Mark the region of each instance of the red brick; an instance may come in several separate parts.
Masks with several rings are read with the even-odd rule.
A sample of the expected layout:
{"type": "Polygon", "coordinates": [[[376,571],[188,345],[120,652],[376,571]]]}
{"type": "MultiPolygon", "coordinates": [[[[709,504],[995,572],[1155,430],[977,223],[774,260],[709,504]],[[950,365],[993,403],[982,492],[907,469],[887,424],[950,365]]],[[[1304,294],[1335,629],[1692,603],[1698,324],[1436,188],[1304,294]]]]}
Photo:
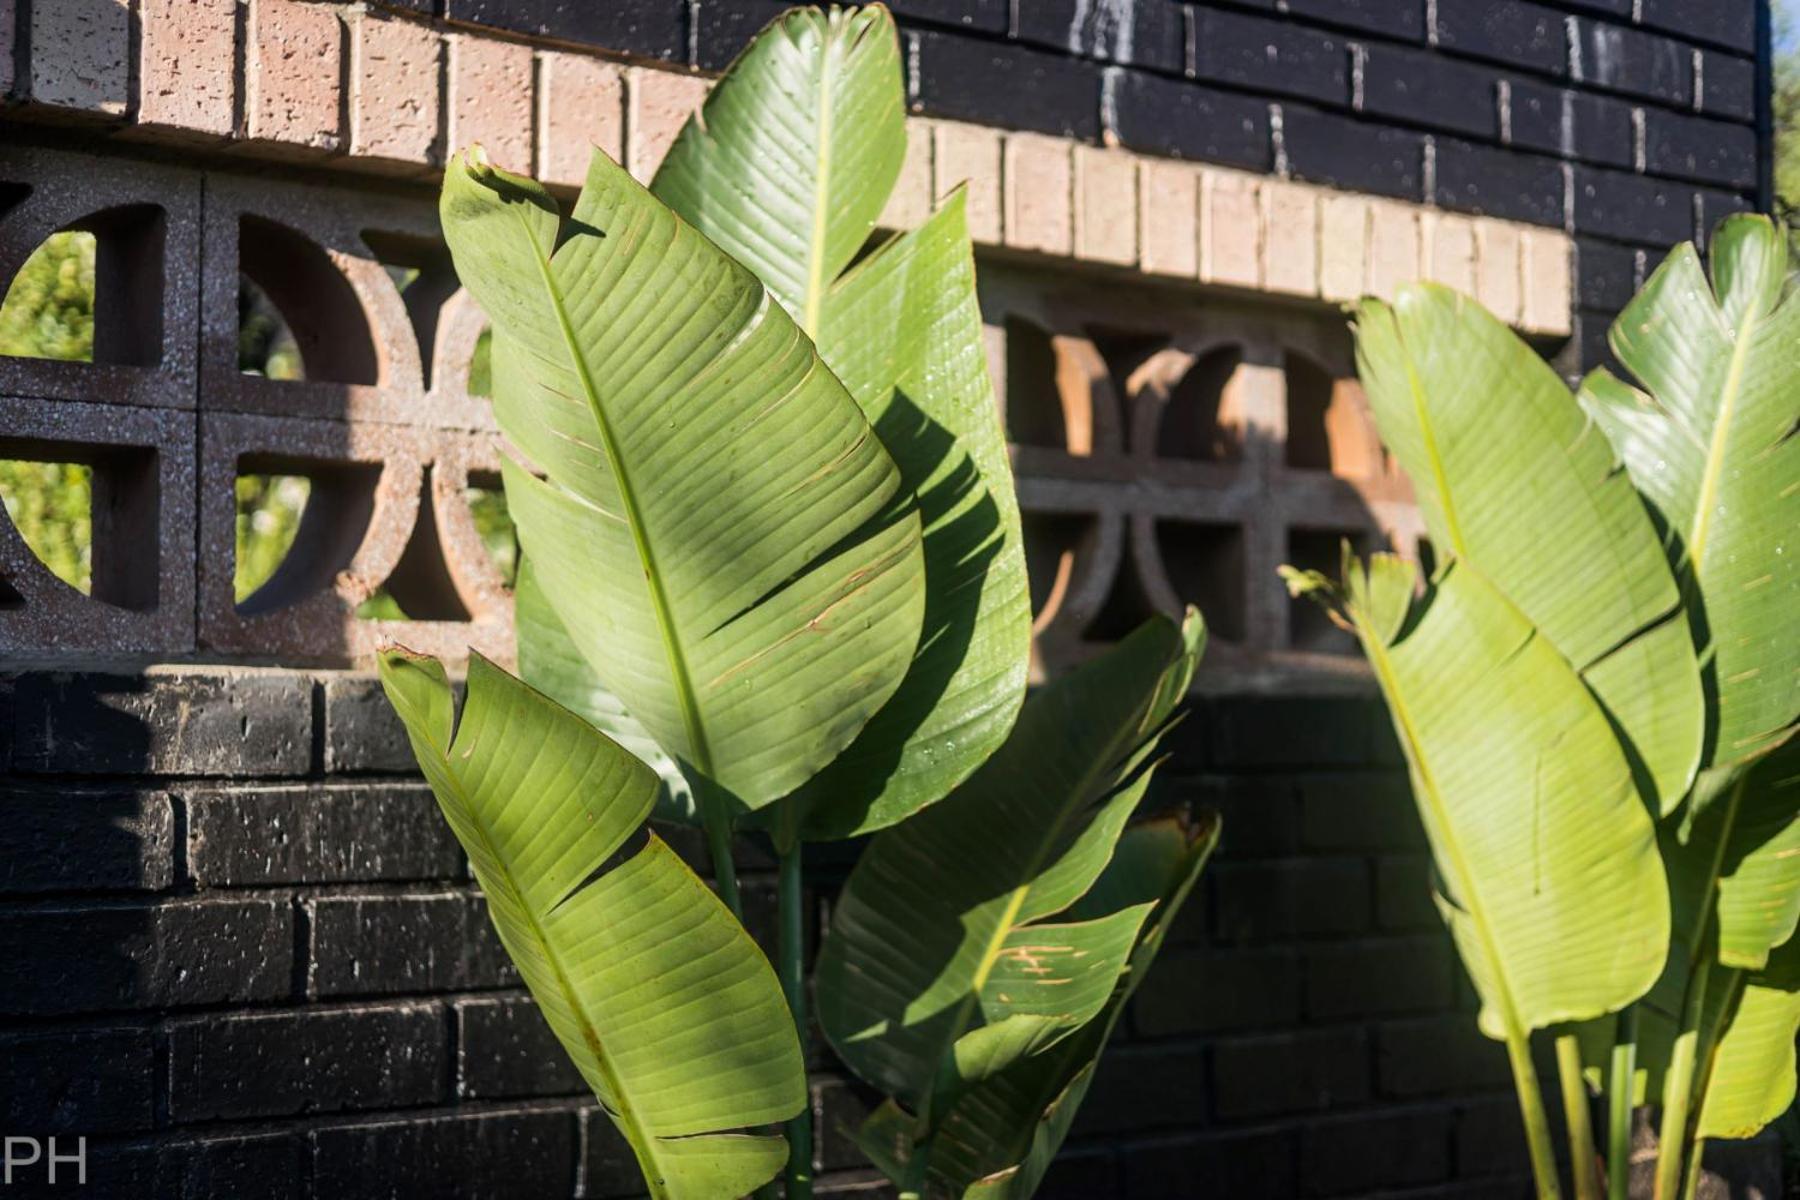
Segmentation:
{"type": "Polygon", "coordinates": [[[138,59],[138,124],[226,138],[234,132],[234,77],[237,0],[142,0],[139,11],[140,37],[138,59]]]}
{"type": "Polygon", "coordinates": [[[623,71],[618,66],[583,55],[545,50],[538,58],[537,176],[545,182],[579,186],[585,178],[594,147],[603,150],[616,161],[622,161],[624,153],[623,71]]]}
{"type": "Polygon", "coordinates": [[[452,35],[449,40],[448,152],[455,153],[479,142],[494,162],[513,171],[528,173],[532,170],[533,56],[530,46],[464,35],[452,35]]]}
{"type": "Polygon", "coordinates": [[[342,148],[340,65],[343,41],[342,27],[335,10],[296,0],[253,0],[248,15],[245,118],[248,138],[274,143],[303,155],[332,153],[342,148]]]}
{"type": "Polygon", "coordinates": [[[350,84],[350,154],[394,163],[424,166],[435,162],[441,104],[439,95],[441,42],[436,32],[426,25],[363,12],[352,17],[350,84]]]}

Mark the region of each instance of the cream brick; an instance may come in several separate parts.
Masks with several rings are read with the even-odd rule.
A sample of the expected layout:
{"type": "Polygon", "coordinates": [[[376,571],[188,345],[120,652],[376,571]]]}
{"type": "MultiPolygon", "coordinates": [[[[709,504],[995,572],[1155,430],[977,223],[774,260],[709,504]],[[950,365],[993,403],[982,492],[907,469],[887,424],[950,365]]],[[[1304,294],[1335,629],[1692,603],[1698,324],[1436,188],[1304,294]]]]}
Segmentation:
{"type": "Polygon", "coordinates": [[[969,188],[966,203],[971,239],[978,244],[998,245],[1001,239],[1001,139],[999,133],[991,129],[954,123],[944,123],[933,126],[933,188],[935,197],[940,199],[961,182],[969,188]]]}
{"type": "Polygon", "coordinates": [[[1422,215],[1422,242],[1427,258],[1424,268],[1424,277],[1468,295],[1474,295],[1476,286],[1476,257],[1473,222],[1468,218],[1444,213],[1428,212],[1422,215]]]}
{"type": "Polygon", "coordinates": [[[142,0],[139,12],[138,125],[224,138],[234,133],[235,40],[238,6],[235,0],[142,0]]]}
{"type": "Polygon", "coordinates": [[[622,67],[584,55],[548,50],[538,54],[537,169],[542,181],[577,186],[584,182],[593,151],[597,147],[618,162],[624,157],[624,87],[622,67]]]}
{"type": "Polygon", "coordinates": [[[441,41],[429,25],[360,12],[351,17],[350,122],[350,154],[422,166],[436,161],[440,108],[441,41]]]}
{"type": "Polygon", "coordinates": [[[1371,203],[1366,285],[1368,293],[1391,300],[1400,284],[1416,280],[1420,275],[1420,245],[1419,210],[1413,206],[1392,202],[1371,203]]]}
{"type": "Polygon", "coordinates": [[[1140,161],[1140,268],[1150,273],[1191,278],[1198,276],[1199,169],[1186,164],[1167,160],[1147,158],[1140,161]]]}
{"type": "Polygon", "coordinates": [[[449,36],[448,151],[458,153],[479,142],[495,164],[516,172],[529,173],[534,169],[532,136],[534,64],[532,49],[527,45],[462,34],[449,36]]]}
{"type": "Polygon", "coordinates": [[[1031,134],[1008,134],[1005,139],[1005,155],[1002,175],[1005,199],[1003,231],[1006,246],[1062,256],[1071,254],[1073,246],[1073,190],[1071,144],[1067,139],[1031,134]]]}
{"type": "Polygon", "coordinates": [[[128,102],[131,13],[127,0],[54,0],[49,4],[41,0],[31,6],[30,37],[30,96],[34,102],[73,113],[109,117],[123,116],[128,102]]]}
{"type": "Polygon", "coordinates": [[[1268,291],[1300,295],[1317,295],[1319,288],[1319,198],[1316,190],[1302,185],[1270,180],[1263,185],[1264,241],[1263,281],[1268,291]]]}
{"type": "Polygon", "coordinates": [[[710,82],[699,76],[634,66],[628,73],[627,165],[632,174],[643,183],[648,184],[689,118],[703,104],[710,82]]]}
{"type": "Polygon", "coordinates": [[[1259,286],[1262,242],[1259,178],[1236,172],[1205,170],[1201,179],[1201,233],[1200,276],[1203,281],[1255,288],[1259,286]]]}
{"type": "Polygon", "coordinates": [[[1358,195],[1330,194],[1321,202],[1320,293],[1325,299],[1343,302],[1354,301],[1364,294],[1365,288],[1370,218],[1368,201],[1358,195]]]}
{"type": "Polygon", "coordinates": [[[922,224],[932,211],[932,130],[929,123],[917,118],[907,121],[907,149],[900,171],[878,223],[883,228],[894,230],[909,230],[922,224]]]}
{"type": "Polygon", "coordinates": [[[1138,245],[1137,160],[1129,154],[1120,150],[1078,145],[1075,150],[1076,189],[1075,194],[1075,254],[1080,259],[1129,266],[1137,261],[1138,245]]]}
{"type": "Polygon", "coordinates": [[[1534,332],[1561,335],[1569,333],[1572,327],[1571,312],[1570,241],[1561,234],[1542,230],[1527,230],[1521,235],[1525,286],[1523,327],[1534,332]]]}
{"type": "Polygon", "coordinates": [[[1510,223],[1480,219],[1476,223],[1476,247],[1477,297],[1495,316],[1509,324],[1518,324],[1522,314],[1522,262],[1520,229],[1510,223]]]}

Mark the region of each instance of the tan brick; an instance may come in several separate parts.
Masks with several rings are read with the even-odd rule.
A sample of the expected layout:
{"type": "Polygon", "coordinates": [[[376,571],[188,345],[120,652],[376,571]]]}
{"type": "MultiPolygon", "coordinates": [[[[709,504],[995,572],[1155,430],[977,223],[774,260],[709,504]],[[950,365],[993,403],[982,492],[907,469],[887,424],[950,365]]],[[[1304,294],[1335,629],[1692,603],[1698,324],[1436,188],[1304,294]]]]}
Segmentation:
{"type": "Polygon", "coordinates": [[[1032,134],[1009,134],[1005,140],[1005,157],[1002,175],[1005,195],[1004,243],[1011,247],[1057,255],[1070,255],[1073,247],[1073,169],[1070,142],[1065,139],[1032,134]]]}
{"type": "Polygon", "coordinates": [[[139,21],[137,124],[225,138],[234,132],[234,106],[237,0],[140,0],[139,21]]]}
{"type": "Polygon", "coordinates": [[[1138,236],[1137,161],[1130,153],[1078,144],[1075,149],[1075,255],[1081,259],[1128,266],[1136,262],[1138,236]]]}
{"type": "Polygon", "coordinates": [[[1469,218],[1442,213],[1428,212],[1422,215],[1423,246],[1427,257],[1424,269],[1425,277],[1469,295],[1474,295],[1476,287],[1474,225],[1469,218]]]}
{"type": "Polygon", "coordinates": [[[1146,272],[1192,278],[1198,275],[1199,170],[1189,165],[1160,159],[1145,159],[1140,162],[1141,177],[1139,193],[1141,242],[1140,266],[1146,272]]]}
{"type": "Polygon", "coordinates": [[[1525,285],[1524,306],[1524,327],[1530,331],[1561,335],[1571,332],[1571,247],[1569,239],[1563,234],[1546,230],[1527,230],[1521,235],[1525,285]]]}
{"type": "Polygon", "coordinates": [[[11,94],[15,85],[14,64],[17,51],[18,24],[16,10],[16,0],[0,0],[0,95],[11,94]]]}
{"type": "Polygon", "coordinates": [[[971,238],[975,243],[995,245],[1001,241],[1001,138],[996,130],[955,123],[942,123],[934,126],[933,153],[934,197],[941,199],[960,183],[967,185],[966,207],[971,238]]]}
{"type": "Polygon", "coordinates": [[[634,66],[629,72],[628,91],[628,166],[634,176],[647,185],[688,119],[703,102],[709,87],[708,81],[702,77],[634,66]]]}
{"type": "Polygon", "coordinates": [[[1268,291],[1299,295],[1316,295],[1319,288],[1319,197],[1316,190],[1302,185],[1279,181],[1269,181],[1263,185],[1263,217],[1264,243],[1263,284],[1268,291]]]}
{"type": "Polygon", "coordinates": [[[1371,213],[1366,287],[1369,293],[1384,298],[1392,298],[1400,284],[1416,280],[1420,275],[1420,245],[1418,213],[1414,206],[1388,202],[1371,203],[1371,213]]]}
{"type": "Polygon", "coordinates": [[[1327,195],[1322,202],[1321,222],[1320,293],[1326,299],[1336,301],[1352,301],[1364,295],[1370,218],[1368,202],[1360,197],[1349,195],[1327,195]]]}
{"type": "Polygon", "coordinates": [[[1258,178],[1241,173],[1207,170],[1202,173],[1201,200],[1200,276],[1203,281],[1246,287],[1259,287],[1262,235],[1258,178]]]}
{"type": "Polygon", "coordinates": [[[546,50],[538,55],[537,171],[544,182],[578,185],[584,181],[594,148],[600,148],[616,161],[624,159],[624,95],[623,68],[585,55],[546,50]]]}
{"type": "Polygon", "coordinates": [[[123,116],[128,102],[131,16],[128,0],[55,0],[47,4],[40,2],[31,6],[30,37],[30,98],[36,103],[81,114],[109,117],[123,116]]]}
{"type": "Polygon", "coordinates": [[[436,162],[440,109],[440,63],[442,48],[438,34],[428,25],[361,12],[352,17],[350,85],[350,152],[354,155],[422,166],[436,162]]]}
{"type": "Polygon", "coordinates": [[[457,33],[448,37],[448,152],[457,153],[479,142],[493,162],[515,172],[532,172],[534,58],[530,46],[457,33]]]}
{"type": "Polygon", "coordinates": [[[1521,238],[1518,226],[1498,221],[1482,220],[1476,222],[1477,272],[1477,298],[1497,317],[1509,324],[1517,324],[1521,317],[1522,295],[1521,238]]]}
{"type": "Polygon", "coordinates": [[[907,147],[901,169],[878,223],[883,228],[895,230],[912,229],[923,223],[932,210],[932,131],[929,123],[917,118],[907,121],[907,147]]]}
{"type": "Polygon", "coordinates": [[[334,9],[295,0],[251,0],[248,16],[245,80],[245,119],[247,136],[306,152],[333,153],[342,147],[340,66],[343,40],[342,26],[334,9]]]}

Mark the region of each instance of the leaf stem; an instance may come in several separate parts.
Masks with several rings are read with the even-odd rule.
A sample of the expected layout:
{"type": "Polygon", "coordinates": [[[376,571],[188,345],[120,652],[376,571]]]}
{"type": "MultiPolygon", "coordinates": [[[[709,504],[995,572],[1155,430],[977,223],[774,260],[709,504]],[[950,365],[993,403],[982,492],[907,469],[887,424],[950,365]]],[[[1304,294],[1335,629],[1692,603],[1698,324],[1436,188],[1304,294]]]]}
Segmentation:
{"type": "Polygon", "coordinates": [[[722,898],[732,915],[742,924],[743,914],[741,892],[737,878],[732,846],[733,838],[733,825],[726,799],[721,789],[701,772],[691,769],[684,772],[698,805],[708,843],[714,878],[722,898]]]}
{"type": "Polygon", "coordinates": [[[1592,1128],[1588,1094],[1584,1079],[1579,1042],[1573,1031],[1559,1035],[1554,1041],[1562,1099],[1569,1138],[1574,1188],[1578,1200],[1600,1200],[1601,1193],[1598,1160],[1592,1128]]]}
{"type": "MultiPolygon", "coordinates": [[[[803,1049],[808,1041],[808,1005],[806,989],[805,948],[806,927],[803,885],[803,843],[797,835],[797,814],[794,803],[782,802],[776,836],[778,859],[778,973],[803,1049]]],[[[789,1157],[785,1175],[787,1200],[810,1200],[812,1193],[813,1118],[810,1097],[807,1105],[786,1123],[789,1157]]]]}
{"type": "Polygon", "coordinates": [[[1506,1044],[1527,1141],[1528,1149],[1539,1200],[1563,1200],[1555,1160],[1552,1138],[1536,1070],[1531,1057],[1528,1034],[1514,1029],[1508,1033],[1506,1044]]]}
{"type": "Polygon", "coordinates": [[[1682,1184],[1689,1113],[1692,1102],[1700,1026],[1707,983],[1713,955],[1709,944],[1702,948],[1689,980],[1683,1014],[1665,1074],[1663,1094],[1663,1115],[1660,1131],[1654,1193],[1655,1200],[1678,1200],[1682,1184]]]}
{"type": "Polygon", "coordinates": [[[1629,1200],[1630,1160],[1638,1030],[1638,1009],[1633,1004],[1619,1014],[1611,1057],[1608,1091],[1609,1111],[1609,1143],[1607,1159],[1608,1183],[1608,1200],[1629,1200]]]}

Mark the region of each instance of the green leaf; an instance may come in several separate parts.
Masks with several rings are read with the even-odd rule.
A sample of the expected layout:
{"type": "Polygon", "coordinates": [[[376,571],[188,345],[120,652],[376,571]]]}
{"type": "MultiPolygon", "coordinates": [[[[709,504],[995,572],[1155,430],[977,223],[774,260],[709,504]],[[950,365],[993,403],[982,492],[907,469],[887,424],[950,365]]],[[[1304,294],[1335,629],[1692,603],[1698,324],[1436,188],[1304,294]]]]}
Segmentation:
{"type": "Polygon", "coordinates": [[[1005,444],[990,380],[962,194],[958,192],[919,229],[887,241],[845,272],[868,241],[900,168],[906,146],[902,76],[893,21],[883,7],[844,10],[795,9],[773,20],[736,60],[664,159],[651,190],[755,273],[815,340],[823,358],[861,406],[917,500],[924,526],[926,609],[916,657],[899,689],[850,746],[794,797],[803,838],[839,840],[888,826],[949,793],[1000,745],[1016,718],[1026,685],[1031,619],[1019,519],[1005,444]]]}
{"type": "Polygon", "coordinates": [[[1618,359],[1645,389],[1640,392],[1601,369],[1584,383],[1582,402],[1611,439],[1632,479],[1666,526],[1681,572],[1697,585],[1716,727],[1707,762],[1715,766],[1741,763],[1791,736],[1800,705],[1800,637],[1794,636],[1792,614],[1800,608],[1800,487],[1800,439],[1793,436],[1800,413],[1800,377],[1793,368],[1800,341],[1800,305],[1783,297],[1788,255],[1783,231],[1765,216],[1728,217],[1712,241],[1713,282],[1710,286],[1691,243],[1674,249],[1611,328],[1610,342],[1618,359]]]}
{"type": "Polygon", "coordinates": [[[1789,1108],[1795,1098],[1796,1036],[1800,1034],[1800,942],[1790,941],[1771,957],[1767,970],[1746,981],[1734,1015],[1720,1042],[1698,1121],[1698,1137],[1750,1138],[1789,1108]]]}
{"type": "Polygon", "coordinates": [[[1441,556],[1454,556],[1480,571],[1580,675],[1619,727],[1636,762],[1647,801],[1664,813],[1678,805],[1696,770],[1704,728],[1703,701],[1694,647],[1686,624],[1677,617],[1679,594],[1653,525],[1629,479],[1614,471],[1613,451],[1591,429],[1562,381],[1535,351],[1474,302],[1440,285],[1403,286],[1394,305],[1366,299],[1356,312],[1359,369],[1384,441],[1411,479],[1433,544],[1441,556]]]}
{"type": "Polygon", "coordinates": [[[514,595],[515,626],[519,674],[527,684],[583,718],[656,772],[660,782],[653,816],[690,825],[699,823],[696,801],[677,764],[627,712],[617,698],[601,684],[545,598],[527,558],[520,561],[514,595]]]}
{"type": "Polygon", "coordinates": [[[447,169],[440,214],[459,274],[493,322],[495,415],[513,446],[548,476],[542,480],[511,459],[504,466],[509,507],[545,598],[600,681],[669,754],[756,809],[793,790],[838,754],[898,687],[913,658],[925,604],[920,530],[898,472],[855,404],[793,323],[752,276],[598,153],[567,223],[541,186],[488,165],[478,153],[456,156],[447,169]]]}
{"type": "MultiPolygon", "coordinates": [[[[844,888],[820,956],[817,983],[820,1025],[842,1059],[859,1075],[890,1093],[901,1107],[870,1131],[878,1159],[903,1168],[915,1141],[929,1142],[961,1103],[970,1103],[1086,1034],[1102,1016],[1123,977],[1141,971],[1139,950],[1164,916],[1155,906],[1171,897],[1161,878],[1131,887],[1100,883],[1114,854],[1121,824],[1147,785],[1157,743],[1188,683],[1203,640],[1197,612],[1181,625],[1156,617],[1104,655],[1035,693],[1000,751],[950,797],[873,839],[844,888]]],[[[1042,1115],[1042,1104],[1019,1115],[1015,1132],[1028,1142],[1042,1115]]]]}
{"type": "Polygon", "coordinates": [[[653,1196],[674,1197],[740,1196],[774,1175],[787,1156],[784,1138],[735,1132],[789,1117],[806,1104],[806,1084],[797,1038],[775,975],[748,935],[700,880],[652,833],[639,849],[626,845],[648,816],[657,790],[655,773],[592,727],[476,655],[470,661],[467,699],[459,725],[443,668],[432,659],[390,649],[379,660],[384,689],[408,730],[417,759],[475,872],[499,936],[560,1042],[632,1146],[653,1196]]]}
{"type": "Polygon", "coordinates": [[[1781,749],[1758,760],[1740,782],[1721,821],[1729,830],[1718,861],[1719,960],[1727,965],[1754,970],[1765,968],[1772,950],[1792,940],[1800,923],[1800,742],[1789,742],[1781,749]]]}
{"type": "Polygon", "coordinates": [[[1395,635],[1390,613],[1411,591],[1411,571],[1392,556],[1377,555],[1367,576],[1352,571],[1347,607],[1384,695],[1409,764],[1415,796],[1443,886],[1438,902],[1483,1002],[1482,1027],[1492,1036],[1513,1038],[1548,1025],[1582,1020],[1617,1010],[1646,992],[1662,968],[1670,927],[1668,890],[1652,827],[1606,715],[1561,653],[1480,573],[1457,561],[1449,564],[1395,635]]]}

